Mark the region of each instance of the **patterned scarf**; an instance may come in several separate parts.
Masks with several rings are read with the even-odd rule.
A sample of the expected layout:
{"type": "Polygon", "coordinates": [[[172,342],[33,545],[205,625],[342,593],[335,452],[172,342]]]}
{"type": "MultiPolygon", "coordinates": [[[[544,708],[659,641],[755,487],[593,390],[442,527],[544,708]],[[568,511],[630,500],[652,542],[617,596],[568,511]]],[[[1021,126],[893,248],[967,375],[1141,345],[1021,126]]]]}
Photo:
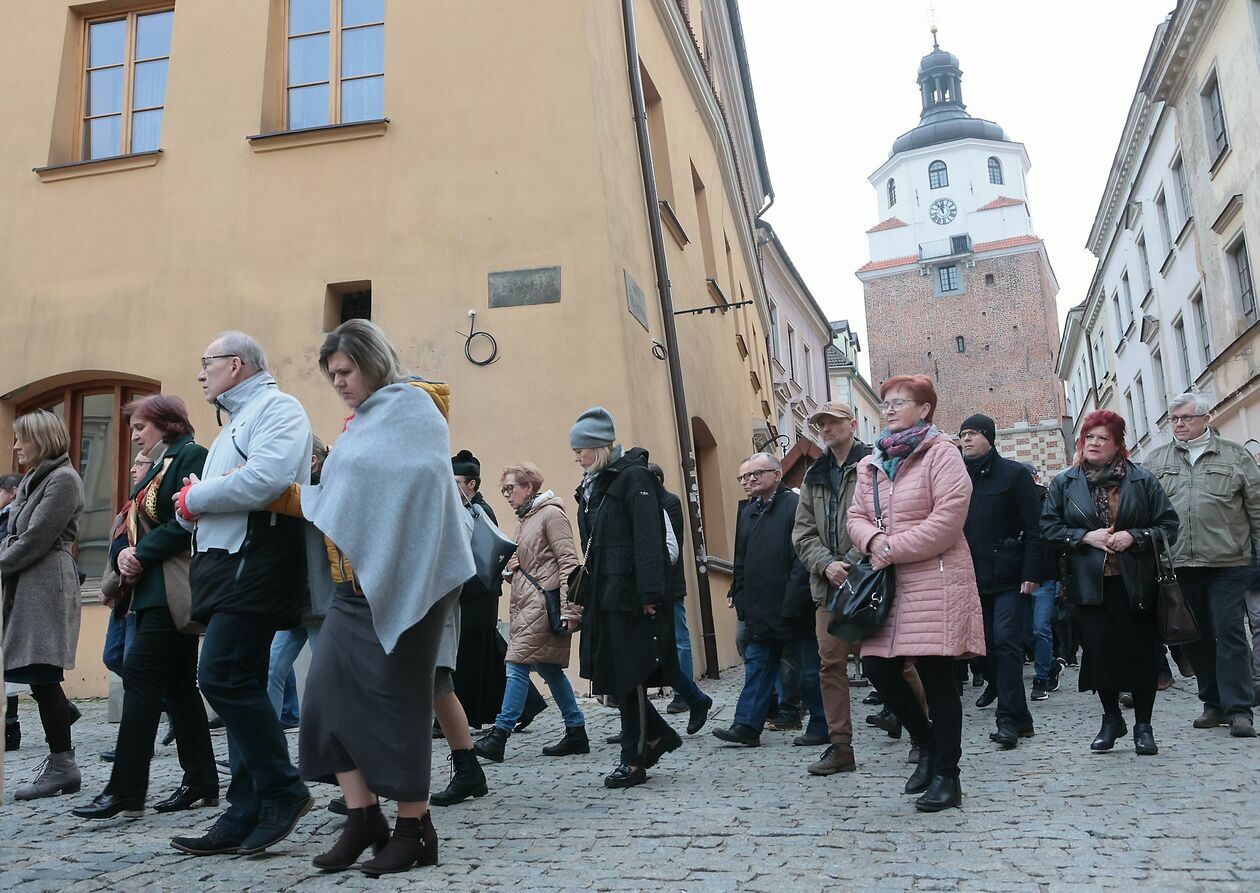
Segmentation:
{"type": "Polygon", "coordinates": [[[918,448],[934,427],[927,422],[921,420],[911,427],[899,432],[891,433],[886,428],[875,444],[882,454],[882,465],[890,480],[895,479],[895,474],[901,462],[918,448]]]}
{"type": "MultiPolygon", "coordinates": [[[[1126,461],[1117,456],[1105,466],[1097,466],[1084,460],[1081,466],[1088,483],[1094,509],[1105,527],[1111,527],[1113,523],[1109,494],[1112,489],[1120,486],[1126,471],[1126,461]]],[[[1104,576],[1115,576],[1120,572],[1115,554],[1105,554],[1104,565],[1104,576]]]]}

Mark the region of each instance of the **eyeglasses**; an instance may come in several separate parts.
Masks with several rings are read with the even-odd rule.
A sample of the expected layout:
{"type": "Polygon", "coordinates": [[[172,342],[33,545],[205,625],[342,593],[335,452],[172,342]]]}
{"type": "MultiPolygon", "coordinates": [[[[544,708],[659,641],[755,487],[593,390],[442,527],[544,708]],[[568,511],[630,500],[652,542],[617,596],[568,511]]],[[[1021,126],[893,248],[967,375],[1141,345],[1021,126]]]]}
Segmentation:
{"type": "Polygon", "coordinates": [[[884,401],[879,404],[881,411],[886,412],[890,410],[899,411],[908,404],[916,404],[916,401],[910,399],[898,398],[892,400],[884,401]]]}
{"type": "Polygon", "coordinates": [[[517,483],[511,483],[501,486],[500,491],[503,496],[507,496],[511,494],[513,490],[519,487],[523,487],[524,485],[517,483]]]}
{"type": "Polygon", "coordinates": [[[1170,416],[1170,420],[1172,424],[1187,424],[1194,419],[1206,417],[1206,414],[1188,414],[1186,415],[1178,415],[1170,416]]]}
{"type": "Polygon", "coordinates": [[[759,469],[737,476],[737,481],[741,483],[757,479],[762,475],[775,473],[773,469],[759,469]]]}
{"type": "Polygon", "coordinates": [[[213,360],[225,358],[233,358],[238,356],[236,355],[226,354],[224,355],[210,355],[201,357],[200,360],[203,370],[207,368],[213,360]]]}
{"type": "Polygon", "coordinates": [[[1083,440],[1087,443],[1101,444],[1110,442],[1113,439],[1108,435],[1086,435],[1083,440]]]}

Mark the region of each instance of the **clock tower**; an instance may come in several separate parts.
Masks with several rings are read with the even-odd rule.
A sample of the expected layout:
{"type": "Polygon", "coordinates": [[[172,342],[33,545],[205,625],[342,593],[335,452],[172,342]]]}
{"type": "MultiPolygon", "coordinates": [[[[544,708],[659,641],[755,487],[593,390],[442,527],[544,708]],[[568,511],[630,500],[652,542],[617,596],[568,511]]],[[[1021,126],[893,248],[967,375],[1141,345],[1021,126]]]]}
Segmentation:
{"type": "Polygon", "coordinates": [[[920,63],[918,78],[922,109],[919,125],[895,139],[889,159],[868,178],[877,195],[878,222],[867,231],[871,259],[856,272],[864,287],[872,382],[878,383],[894,375],[923,373],[934,379],[940,402],[934,421],[948,434],[956,435],[962,419],[978,411],[995,418],[999,431],[998,446],[1006,457],[1036,463],[1046,474],[1060,470],[1067,462],[1062,384],[1054,371],[1059,338],[1055,298],[1059,289],[1044,244],[1033,228],[1027,194],[1028,153],[1022,144],[1011,141],[997,123],[970,116],[962,96],[962,72],[957,57],[939,48],[933,28],[933,49],[920,63]]]}

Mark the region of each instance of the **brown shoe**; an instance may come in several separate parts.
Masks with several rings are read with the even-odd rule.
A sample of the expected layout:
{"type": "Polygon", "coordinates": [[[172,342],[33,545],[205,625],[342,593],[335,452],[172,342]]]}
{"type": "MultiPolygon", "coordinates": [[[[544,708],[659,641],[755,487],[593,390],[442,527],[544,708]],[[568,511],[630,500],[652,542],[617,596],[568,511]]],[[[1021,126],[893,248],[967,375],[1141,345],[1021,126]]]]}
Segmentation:
{"type": "Polygon", "coordinates": [[[312,861],[313,866],[325,872],[341,871],[349,868],[357,862],[364,851],[372,847],[375,854],[379,854],[390,841],[390,829],[378,803],[368,807],[349,809],[339,839],[329,851],[315,857],[312,861]]]}
{"type": "Polygon", "coordinates": [[[818,761],[808,766],[807,770],[810,775],[825,776],[841,772],[854,771],[856,764],[853,750],[850,744],[835,743],[829,746],[818,761]]]}
{"type": "Polygon", "coordinates": [[[421,819],[397,817],[393,834],[386,845],[376,857],[361,864],[360,869],[370,877],[403,872],[415,866],[432,866],[438,863],[438,838],[429,813],[426,813],[421,819]]]}
{"type": "Polygon", "coordinates": [[[1199,729],[1211,729],[1225,724],[1225,717],[1222,711],[1214,707],[1206,706],[1200,716],[1193,721],[1193,727],[1199,729]]]}

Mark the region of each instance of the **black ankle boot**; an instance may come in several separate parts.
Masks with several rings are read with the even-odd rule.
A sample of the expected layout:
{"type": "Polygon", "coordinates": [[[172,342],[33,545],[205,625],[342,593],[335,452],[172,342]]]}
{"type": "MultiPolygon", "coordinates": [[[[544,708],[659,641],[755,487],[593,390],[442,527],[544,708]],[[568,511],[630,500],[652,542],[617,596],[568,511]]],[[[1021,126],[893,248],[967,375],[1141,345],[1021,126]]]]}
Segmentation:
{"type": "Polygon", "coordinates": [[[933,812],[960,806],[962,797],[960,782],[958,776],[936,774],[924,794],[916,800],[915,805],[919,811],[933,812]]]}
{"type": "Polygon", "coordinates": [[[1156,755],[1159,751],[1153,735],[1153,729],[1151,723],[1135,723],[1133,728],[1135,751],[1138,755],[1156,755]]]}
{"type": "Polygon", "coordinates": [[[340,837],[331,849],[313,859],[312,864],[323,871],[329,872],[344,870],[354,865],[370,845],[378,855],[390,840],[390,828],[377,803],[369,807],[348,809],[346,820],[342,828],[340,837]]]}
{"type": "Polygon", "coordinates": [[[367,875],[373,877],[406,871],[415,866],[436,866],[438,840],[430,813],[426,813],[421,819],[398,817],[393,834],[388,843],[375,858],[367,861],[360,867],[367,875]]]}
{"type": "Polygon", "coordinates": [[[1100,730],[1090,746],[1092,752],[1104,752],[1109,751],[1114,747],[1116,740],[1124,736],[1128,731],[1124,718],[1121,714],[1104,714],[1100,730]]]}
{"type": "Polygon", "coordinates": [[[867,717],[867,722],[875,727],[885,731],[889,737],[898,741],[902,735],[902,725],[896,716],[890,709],[884,708],[878,713],[867,717]]]}
{"type": "Polygon", "coordinates": [[[556,744],[543,747],[541,752],[546,756],[556,757],[580,754],[590,754],[589,740],[584,726],[576,726],[574,727],[566,727],[564,737],[556,744]]]}
{"type": "Polygon", "coordinates": [[[916,769],[906,783],[903,791],[907,794],[918,794],[927,790],[932,780],[934,773],[934,755],[931,743],[924,743],[918,744],[920,751],[916,769]]]}
{"type": "Polygon", "coordinates": [[[480,766],[475,752],[471,749],[451,752],[452,772],[451,779],[446,789],[430,797],[431,805],[443,807],[456,804],[471,798],[479,798],[489,793],[484,772],[480,766]]]}
{"type": "Polygon", "coordinates": [[[478,757],[497,763],[503,762],[505,757],[505,745],[511,733],[496,726],[492,728],[488,734],[477,740],[474,744],[474,751],[478,757]]]}

